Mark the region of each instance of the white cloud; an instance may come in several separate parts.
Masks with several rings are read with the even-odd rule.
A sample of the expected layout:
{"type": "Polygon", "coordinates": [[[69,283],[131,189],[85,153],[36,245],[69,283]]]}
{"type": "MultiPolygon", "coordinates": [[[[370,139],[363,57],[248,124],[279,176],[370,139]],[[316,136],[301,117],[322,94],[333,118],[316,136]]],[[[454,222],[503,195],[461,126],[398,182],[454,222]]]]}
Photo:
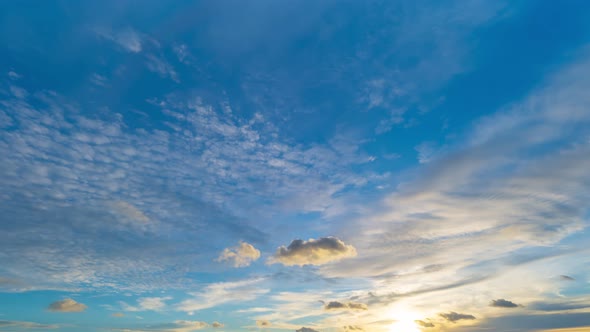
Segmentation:
{"type": "Polygon", "coordinates": [[[131,312],[152,311],[160,311],[165,309],[166,305],[165,301],[171,300],[173,297],[146,297],[137,299],[137,306],[133,306],[121,301],[119,303],[123,311],[131,312]]]}
{"type": "Polygon", "coordinates": [[[235,267],[244,267],[249,266],[252,262],[257,260],[260,256],[260,251],[250,244],[245,242],[241,242],[237,247],[224,249],[220,255],[216,260],[222,262],[227,262],[231,263],[235,267]]]}

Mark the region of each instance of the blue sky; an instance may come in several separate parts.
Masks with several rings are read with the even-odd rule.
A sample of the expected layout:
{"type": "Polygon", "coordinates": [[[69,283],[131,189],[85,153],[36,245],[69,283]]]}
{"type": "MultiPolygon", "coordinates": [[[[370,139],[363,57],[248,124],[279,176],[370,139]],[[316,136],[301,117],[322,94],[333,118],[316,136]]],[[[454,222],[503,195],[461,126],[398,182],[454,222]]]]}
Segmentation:
{"type": "Polygon", "coordinates": [[[514,331],[577,332],[590,330],[589,208],[590,180],[590,3],[583,1],[269,1],[5,1],[0,8],[0,331],[285,331],[514,331]]]}

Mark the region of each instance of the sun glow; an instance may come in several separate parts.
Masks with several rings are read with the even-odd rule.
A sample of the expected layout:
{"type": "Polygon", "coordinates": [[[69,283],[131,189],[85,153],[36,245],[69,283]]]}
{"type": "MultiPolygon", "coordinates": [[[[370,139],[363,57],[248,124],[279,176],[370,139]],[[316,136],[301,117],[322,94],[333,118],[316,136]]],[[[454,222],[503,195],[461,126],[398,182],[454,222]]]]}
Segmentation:
{"type": "Polygon", "coordinates": [[[395,316],[395,321],[390,327],[389,332],[421,332],[421,329],[415,321],[420,318],[417,313],[409,311],[396,311],[395,316]]]}

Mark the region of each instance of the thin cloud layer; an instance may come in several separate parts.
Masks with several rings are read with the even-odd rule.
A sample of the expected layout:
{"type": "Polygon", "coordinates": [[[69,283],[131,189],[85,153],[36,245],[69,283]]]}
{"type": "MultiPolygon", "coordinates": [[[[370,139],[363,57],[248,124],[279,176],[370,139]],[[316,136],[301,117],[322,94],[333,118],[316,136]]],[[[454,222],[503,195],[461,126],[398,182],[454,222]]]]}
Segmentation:
{"type": "Polygon", "coordinates": [[[324,237],[319,239],[299,240],[301,239],[293,240],[287,247],[283,246],[279,247],[273,258],[268,262],[273,263],[279,263],[288,266],[299,265],[297,266],[310,265],[321,265],[340,260],[357,256],[356,249],[351,245],[346,244],[340,239],[333,237],[324,237]]]}
{"type": "Polygon", "coordinates": [[[69,298],[62,300],[51,303],[48,307],[48,310],[54,312],[82,312],[86,310],[87,306],[81,303],[79,303],[74,300],[70,298],[69,298]]]}
{"type": "Polygon", "coordinates": [[[220,255],[217,259],[217,261],[230,263],[233,267],[244,267],[248,266],[253,262],[260,258],[260,251],[250,244],[245,242],[240,242],[238,246],[233,248],[227,248],[222,251],[220,255]]]}

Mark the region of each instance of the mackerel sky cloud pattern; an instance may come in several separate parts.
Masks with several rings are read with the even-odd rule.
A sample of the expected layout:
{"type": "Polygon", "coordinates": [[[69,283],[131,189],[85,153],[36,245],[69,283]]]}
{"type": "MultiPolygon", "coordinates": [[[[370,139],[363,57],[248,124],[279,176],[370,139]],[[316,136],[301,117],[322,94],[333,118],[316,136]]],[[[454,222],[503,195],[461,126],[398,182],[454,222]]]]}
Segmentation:
{"type": "Polygon", "coordinates": [[[317,332],[456,332],[469,331],[570,332],[590,330],[590,262],[588,252],[590,206],[590,3],[583,1],[424,0],[316,1],[134,1],[67,2],[50,0],[40,2],[0,1],[0,331],[50,330],[58,332],[143,331],[166,332],[259,330],[317,332]]]}

